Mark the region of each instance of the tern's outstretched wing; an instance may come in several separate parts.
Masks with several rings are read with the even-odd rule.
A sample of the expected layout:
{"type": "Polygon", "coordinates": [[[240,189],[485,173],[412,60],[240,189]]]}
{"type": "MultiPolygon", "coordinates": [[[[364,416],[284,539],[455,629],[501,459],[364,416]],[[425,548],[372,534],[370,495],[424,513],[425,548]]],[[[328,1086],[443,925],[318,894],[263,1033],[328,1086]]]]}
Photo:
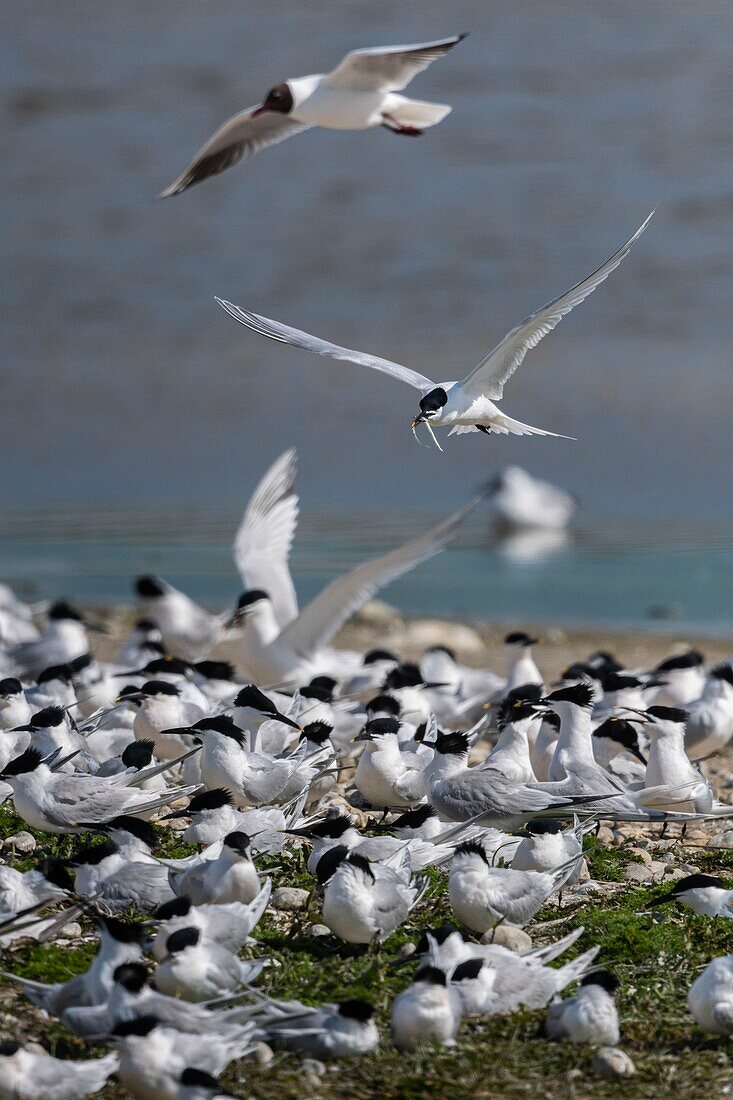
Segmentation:
{"type": "Polygon", "coordinates": [[[256,314],[248,312],[233,304],[217,297],[216,300],[230,316],[252,330],[273,340],[283,343],[329,358],[346,361],[375,369],[409,385],[422,392],[433,388],[434,383],[426,377],[397,363],[368,354],[348,349],[322,340],[304,332],[256,314]]]}
{"type": "Polygon", "coordinates": [[[443,56],[467,35],[461,34],[442,40],[419,44],[352,50],[325,79],[324,84],[330,87],[374,91],[401,90],[434,61],[443,56]]]}
{"type": "Polygon", "coordinates": [[[290,573],[288,562],[298,518],[298,497],[292,491],[296,470],[296,451],[292,449],[284,453],[268,470],[256,488],[248,504],[234,541],[233,552],[236,565],[246,588],[257,588],[268,591],[277,621],[281,629],[295,618],[298,612],[297,598],[290,573]]]}
{"type": "Polygon", "coordinates": [[[311,655],[329,642],[347,619],[383,587],[440,551],[481,498],[477,498],[429,531],[380,557],[365,563],[336,579],[321,592],[280,635],[278,640],[304,656],[311,655]]]}
{"type": "Polygon", "coordinates": [[[310,128],[282,113],[268,110],[253,117],[259,105],[237,113],[224,123],[198,152],[190,164],[180,176],[160,194],[161,198],[179,194],[195,184],[221,172],[264,148],[310,128]]]}
{"type": "Polygon", "coordinates": [[[503,339],[466,377],[461,383],[462,388],[467,394],[483,395],[492,400],[501,400],[505,384],[522,363],[528,351],[536,346],[540,340],[557,326],[563,317],[590,295],[621,263],[645,229],[653,215],[654,210],[631,238],[609,259],[587,278],[553,301],[530,315],[520,324],[511,330],[503,339]]]}

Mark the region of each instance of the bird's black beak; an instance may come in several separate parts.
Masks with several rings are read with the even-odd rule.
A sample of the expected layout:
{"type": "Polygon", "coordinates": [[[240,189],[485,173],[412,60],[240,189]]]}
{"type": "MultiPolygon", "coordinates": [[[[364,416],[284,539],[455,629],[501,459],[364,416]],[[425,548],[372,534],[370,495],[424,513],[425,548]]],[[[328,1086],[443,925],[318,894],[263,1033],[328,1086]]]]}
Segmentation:
{"type": "Polygon", "coordinates": [[[189,815],[188,808],[174,811],[161,815],[160,820],[163,821],[183,818],[189,815]]]}
{"type": "Polygon", "coordinates": [[[648,903],[648,907],[655,907],[670,902],[678,901],[677,895],[672,892],[653,899],[648,903]]]}
{"type": "Polygon", "coordinates": [[[311,830],[307,828],[300,829],[288,829],[282,830],[285,834],[311,840],[313,837],[311,830]]]}
{"type": "Polygon", "coordinates": [[[279,712],[275,712],[274,719],[302,733],[303,731],[301,726],[295,721],[284,715],[279,712]]]}

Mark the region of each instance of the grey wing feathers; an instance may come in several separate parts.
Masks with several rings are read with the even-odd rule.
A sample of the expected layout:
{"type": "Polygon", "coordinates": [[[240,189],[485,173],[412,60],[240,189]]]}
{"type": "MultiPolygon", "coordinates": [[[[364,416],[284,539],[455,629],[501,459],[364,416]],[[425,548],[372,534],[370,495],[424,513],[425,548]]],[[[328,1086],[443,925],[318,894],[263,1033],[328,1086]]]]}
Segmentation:
{"type": "Polygon", "coordinates": [[[336,579],[321,592],[279,636],[282,641],[300,654],[308,655],[329,643],[339,629],[353,613],[359,609],[380,589],[440,551],[481,498],[477,498],[442,523],[422,535],[378,558],[365,563],[336,579]]]}
{"type": "Polygon", "coordinates": [[[160,194],[161,198],[179,194],[195,184],[220,173],[247,157],[270,145],[275,144],[310,127],[278,112],[268,111],[253,118],[252,113],[257,108],[253,107],[236,114],[221,126],[199,151],[190,164],[179,177],[160,194]]]}
{"type": "Polygon", "coordinates": [[[538,344],[540,340],[557,326],[563,317],[584,300],[618,267],[645,229],[654,212],[652,211],[640,228],[617,252],[589,276],[559,297],[530,315],[506,335],[502,340],[466,377],[460,385],[469,394],[482,394],[494,401],[503,398],[504,386],[523,361],[527,352],[538,344]]]}
{"type": "Polygon", "coordinates": [[[434,61],[442,57],[467,35],[461,34],[442,40],[418,44],[360,49],[351,51],[323,81],[327,86],[367,90],[401,90],[417,75],[424,70],[434,61]]]}
{"type": "Polygon", "coordinates": [[[353,350],[328,342],[297,329],[244,310],[230,302],[216,297],[215,299],[230,316],[252,330],[270,339],[328,358],[350,362],[377,370],[405,383],[422,392],[433,388],[433,382],[421,374],[399,364],[379,357],[353,350]]]}

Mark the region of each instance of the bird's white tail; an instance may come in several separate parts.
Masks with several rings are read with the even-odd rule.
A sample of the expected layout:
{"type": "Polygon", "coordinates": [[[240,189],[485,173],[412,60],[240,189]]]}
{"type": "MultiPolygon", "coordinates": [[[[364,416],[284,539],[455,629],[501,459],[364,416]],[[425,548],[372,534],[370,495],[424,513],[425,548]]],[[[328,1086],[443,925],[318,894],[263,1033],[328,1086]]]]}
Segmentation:
{"type": "Polygon", "coordinates": [[[451,112],[451,107],[447,105],[415,100],[395,94],[389,97],[385,110],[388,115],[402,126],[413,127],[417,129],[423,129],[434,126],[443,120],[451,112]]]}
{"type": "Polygon", "coordinates": [[[492,433],[501,434],[509,434],[521,436],[533,435],[573,440],[574,438],[534,427],[511,418],[502,413],[500,424],[492,424],[492,433]]]}

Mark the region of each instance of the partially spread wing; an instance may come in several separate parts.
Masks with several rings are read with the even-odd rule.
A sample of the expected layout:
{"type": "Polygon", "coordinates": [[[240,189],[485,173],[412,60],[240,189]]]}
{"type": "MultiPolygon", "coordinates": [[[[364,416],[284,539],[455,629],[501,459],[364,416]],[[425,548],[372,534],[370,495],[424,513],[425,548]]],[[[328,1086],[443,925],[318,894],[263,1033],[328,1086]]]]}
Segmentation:
{"type": "Polygon", "coordinates": [[[365,563],[338,578],[324,589],[279,636],[279,640],[304,656],[311,655],[329,642],[348,618],[361,607],[378,591],[389,583],[440,551],[481,498],[477,498],[433,529],[378,558],[365,563]]]}
{"type": "Polygon", "coordinates": [[[161,198],[179,194],[195,184],[220,173],[247,157],[309,128],[306,124],[301,123],[280,112],[268,111],[253,117],[257,107],[251,107],[233,116],[222,125],[198,152],[190,164],[180,176],[160,194],[161,198]]]}
{"type": "Polygon", "coordinates": [[[268,470],[256,488],[248,504],[235,538],[233,549],[235,562],[245,587],[263,589],[269,594],[277,621],[281,629],[294,619],[298,613],[297,599],[290,572],[288,562],[298,518],[298,497],[292,491],[296,470],[296,451],[290,448],[268,470]]]}
{"type": "Polygon", "coordinates": [[[402,365],[365,353],[348,349],[322,340],[304,332],[256,314],[248,312],[233,304],[217,297],[216,300],[229,315],[247,327],[270,339],[296,347],[327,358],[350,362],[380,371],[421,391],[432,389],[434,384],[430,379],[402,365]]]}
{"type": "Polygon", "coordinates": [[[483,395],[492,400],[499,400],[503,397],[504,385],[522,363],[528,351],[533,348],[577,305],[584,301],[621,263],[645,229],[653,215],[654,210],[631,238],[609,259],[587,278],[553,301],[530,315],[520,324],[511,330],[504,338],[474,369],[461,383],[462,388],[467,394],[483,395]]]}
{"type": "Polygon", "coordinates": [[[419,44],[370,48],[351,51],[325,79],[324,84],[330,87],[377,91],[401,90],[414,78],[434,61],[443,56],[467,35],[463,34],[442,40],[419,44]]]}

